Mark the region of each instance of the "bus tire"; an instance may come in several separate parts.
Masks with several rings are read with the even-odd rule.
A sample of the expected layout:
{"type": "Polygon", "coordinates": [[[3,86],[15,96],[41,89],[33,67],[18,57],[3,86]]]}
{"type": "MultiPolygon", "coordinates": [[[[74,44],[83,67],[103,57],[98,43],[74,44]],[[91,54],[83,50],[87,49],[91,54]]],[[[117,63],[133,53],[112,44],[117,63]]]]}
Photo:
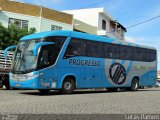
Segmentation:
{"type": "Polygon", "coordinates": [[[63,94],[69,94],[73,93],[73,92],[75,88],[75,83],[73,79],[69,77],[67,77],[64,81],[62,87],[63,88],[59,91],[63,94]]]}
{"type": "Polygon", "coordinates": [[[137,91],[139,87],[139,80],[137,78],[133,78],[131,85],[131,86],[130,90],[133,91],[137,91]]]}
{"type": "Polygon", "coordinates": [[[115,92],[119,89],[117,88],[108,88],[106,89],[110,92],[115,92]]]}
{"type": "Polygon", "coordinates": [[[47,94],[51,91],[47,89],[48,90],[44,90],[42,89],[38,91],[42,94],[47,94]]]}

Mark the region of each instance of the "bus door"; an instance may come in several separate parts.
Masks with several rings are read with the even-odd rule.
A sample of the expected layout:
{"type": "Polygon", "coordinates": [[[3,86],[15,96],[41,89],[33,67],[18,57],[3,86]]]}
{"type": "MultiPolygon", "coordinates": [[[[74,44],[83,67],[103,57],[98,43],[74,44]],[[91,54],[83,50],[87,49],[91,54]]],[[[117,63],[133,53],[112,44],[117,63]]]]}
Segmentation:
{"type": "Polygon", "coordinates": [[[40,70],[39,69],[40,78],[40,82],[39,82],[41,87],[48,88],[52,87],[51,86],[51,84],[53,80],[53,68],[51,67],[55,62],[56,58],[57,54],[56,56],[56,51],[54,49],[54,45],[45,45],[41,47],[41,49],[38,60],[38,67],[40,70]]]}

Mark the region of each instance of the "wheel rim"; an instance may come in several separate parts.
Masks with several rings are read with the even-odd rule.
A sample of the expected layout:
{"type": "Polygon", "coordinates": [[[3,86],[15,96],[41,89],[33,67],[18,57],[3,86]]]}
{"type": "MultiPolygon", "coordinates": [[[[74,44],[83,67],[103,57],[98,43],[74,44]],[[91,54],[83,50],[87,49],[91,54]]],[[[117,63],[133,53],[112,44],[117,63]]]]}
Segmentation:
{"type": "Polygon", "coordinates": [[[132,85],[134,89],[137,89],[138,85],[136,81],[133,81],[132,85]]]}
{"type": "Polygon", "coordinates": [[[64,86],[65,90],[70,90],[72,86],[73,85],[69,82],[65,82],[64,86]]]}

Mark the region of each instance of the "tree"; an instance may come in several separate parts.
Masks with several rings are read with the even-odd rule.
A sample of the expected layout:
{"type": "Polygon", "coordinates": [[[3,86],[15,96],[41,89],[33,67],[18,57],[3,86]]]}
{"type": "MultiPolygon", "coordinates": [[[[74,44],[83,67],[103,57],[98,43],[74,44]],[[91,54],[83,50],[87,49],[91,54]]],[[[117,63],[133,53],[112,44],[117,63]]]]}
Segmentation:
{"type": "Polygon", "coordinates": [[[36,29],[34,28],[30,28],[29,30],[27,29],[21,29],[14,24],[8,27],[9,28],[4,27],[0,22],[0,49],[4,49],[9,46],[13,45],[17,45],[17,44],[21,37],[22,38],[24,36],[35,33],[36,31],[36,29]]]}

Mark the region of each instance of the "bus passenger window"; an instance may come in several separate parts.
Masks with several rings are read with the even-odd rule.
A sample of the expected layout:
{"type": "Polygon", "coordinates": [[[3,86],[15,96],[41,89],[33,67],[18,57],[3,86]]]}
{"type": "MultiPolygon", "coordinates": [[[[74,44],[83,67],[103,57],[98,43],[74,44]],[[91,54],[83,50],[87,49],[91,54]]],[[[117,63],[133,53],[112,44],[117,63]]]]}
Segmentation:
{"type": "Polygon", "coordinates": [[[119,46],[117,45],[113,45],[113,58],[115,59],[119,59],[119,46]]]}
{"type": "Polygon", "coordinates": [[[132,60],[133,55],[133,51],[131,46],[129,46],[121,45],[120,48],[120,59],[128,60],[132,60]]]}
{"type": "Polygon", "coordinates": [[[119,59],[119,46],[114,44],[106,43],[105,46],[105,58],[115,59],[119,59]]]}
{"type": "Polygon", "coordinates": [[[73,38],[73,40],[72,38],[69,44],[65,53],[65,57],[68,57],[71,56],[69,57],[74,56],[84,56],[86,53],[86,45],[84,40],[80,40],[80,39],[73,38]]]}
{"type": "Polygon", "coordinates": [[[106,43],[105,46],[105,58],[113,58],[112,52],[112,48],[111,44],[106,43]]]}
{"type": "Polygon", "coordinates": [[[103,43],[102,42],[92,41],[87,41],[87,56],[90,57],[95,57],[102,58],[104,56],[103,53],[103,43]]]}

